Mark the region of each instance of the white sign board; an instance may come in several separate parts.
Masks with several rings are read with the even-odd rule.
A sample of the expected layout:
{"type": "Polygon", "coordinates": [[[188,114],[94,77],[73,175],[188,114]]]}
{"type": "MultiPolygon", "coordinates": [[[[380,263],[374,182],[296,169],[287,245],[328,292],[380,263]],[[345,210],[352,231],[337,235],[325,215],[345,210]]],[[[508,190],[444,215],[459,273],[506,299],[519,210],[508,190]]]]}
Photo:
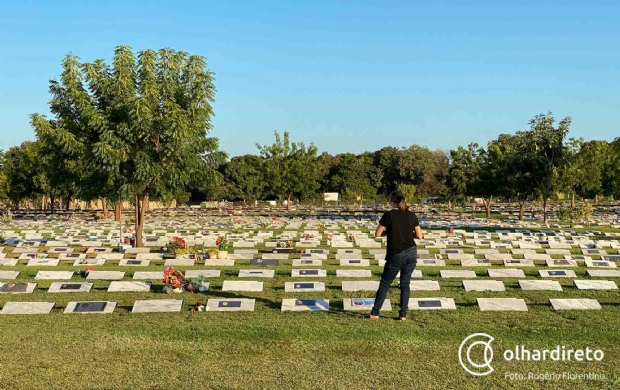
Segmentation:
{"type": "Polygon", "coordinates": [[[324,201],[331,202],[338,202],[339,200],[339,193],[323,193],[324,201]]]}

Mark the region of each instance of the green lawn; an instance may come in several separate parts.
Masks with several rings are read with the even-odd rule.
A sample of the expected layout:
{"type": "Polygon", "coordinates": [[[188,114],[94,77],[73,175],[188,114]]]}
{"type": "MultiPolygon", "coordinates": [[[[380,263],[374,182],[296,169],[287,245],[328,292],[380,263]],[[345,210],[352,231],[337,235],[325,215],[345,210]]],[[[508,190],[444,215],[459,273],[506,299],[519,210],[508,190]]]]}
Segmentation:
{"type": "MultiPolygon", "coordinates": [[[[411,312],[407,324],[392,320],[396,312],[385,313],[380,321],[371,321],[342,310],[342,299],[348,297],[373,297],[373,292],[357,293],[343,292],[340,287],[341,280],[360,280],[334,277],[338,262],[331,257],[321,268],[328,270],[328,278],[307,278],[294,280],[324,281],[327,287],[324,293],[284,293],[284,281],[290,281],[291,260],[281,262],[274,279],[247,279],[264,281],[264,291],[260,293],[226,293],[221,291],[222,280],[236,280],[239,268],[250,268],[248,260],[236,260],[236,267],[208,267],[222,270],[222,278],[210,279],[211,289],[208,293],[166,295],[155,293],[106,293],[107,281],[96,281],[90,293],[47,294],[46,290],[52,281],[41,281],[35,294],[0,295],[0,306],[9,301],[56,301],[56,307],[50,315],[0,316],[0,389],[396,389],[605,389],[620,388],[620,374],[617,366],[620,355],[620,306],[617,292],[576,290],[571,279],[560,279],[564,292],[520,290],[516,279],[503,279],[507,292],[465,292],[459,280],[441,280],[438,268],[422,267],[425,279],[439,280],[442,292],[412,292],[412,297],[453,297],[457,304],[457,311],[431,311],[411,312]],[[500,352],[519,344],[532,349],[554,348],[557,344],[573,348],[603,349],[605,356],[603,362],[504,362],[500,352]],[[462,339],[475,332],[483,332],[495,337],[494,373],[482,378],[470,376],[459,366],[457,350],[462,339]],[[190,313],[189,304],[217,297],[256,297],[256,311],[236,313],[208,312],[190,313]],[[557,380],[544,382],[504,379],[506,373],[588,373],[605,374],[604,381],[557,380]],[[476,297],[520,297],[527,301],[529,312],[481,312],[476,304],[476,297]],[[135,299],[183,298],[183,312],[131,314],[131,308],[135,299]],[[62,315],[67,302],[76,300],[111,300],[119,303],[113,314],[62,315]],[[330,298],[331,312],[280,313],[281,298],[330,298]],[[602,311],[554,312],[547,300],[555,298],[596,298],[604,306],[602,311]]],[[[77,270],[69,263],[54,267],[27,267],[21,262],[15,269],[22,271],[17,281],[32,281],[38,270],[77,270]]],[[[147,267],[122,267],[107,265],[98,270],[124,270],[129,281],[134,271],[154,271],[164,269],[160,264],[147,267]]],[[[539,279],[537,270],[544,262],[536,262],[538,267],[524,269],[527,277],[539,279]]],[[[393,286],[389,296],[395,309],[398,299],[398,290],[393,286]]],[[[479,278],[487,278],[486,267],[475,268],[479,278]]],[[[458,261],[448,261],[447,269],[461,269],[458,261]]],[[[584,266],[575,269],[579,278],[587,278],[584,266]]],[[[378,279],[382,268],[372,265],[373,277],[378,279]]],[[[161,290],[161,281],[156,280],[153,289],[161,290]]],[[[72,280],[85,280],[77,274],[72,280]]],[[[180,269],[205,269],[198,266],[180,269]]]]}

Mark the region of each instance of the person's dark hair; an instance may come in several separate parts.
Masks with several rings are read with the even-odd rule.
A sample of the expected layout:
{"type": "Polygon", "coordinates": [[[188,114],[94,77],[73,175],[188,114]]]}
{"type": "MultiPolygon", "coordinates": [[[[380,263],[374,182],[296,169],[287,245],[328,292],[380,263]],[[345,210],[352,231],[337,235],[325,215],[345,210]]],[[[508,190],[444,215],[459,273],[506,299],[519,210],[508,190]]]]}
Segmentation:
{"type": "Polygon", "coordinates": [[[399,210],[399,211],[404,212],[408,210],[408,206],[405,198],[401,191],[397,190],[391,193],[390,197],[390,201],[395,204],[396,204],[399,210]]]}

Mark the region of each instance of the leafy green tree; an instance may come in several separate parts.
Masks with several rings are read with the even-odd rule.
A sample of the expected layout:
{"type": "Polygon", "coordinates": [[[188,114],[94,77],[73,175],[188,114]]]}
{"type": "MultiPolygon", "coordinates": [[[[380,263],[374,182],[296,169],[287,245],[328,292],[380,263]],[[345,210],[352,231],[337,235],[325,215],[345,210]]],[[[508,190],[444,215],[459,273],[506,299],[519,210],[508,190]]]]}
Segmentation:
{"type": "MultiPolygon", "coordinates": [[[[8,197],[11,201],[15,209],[20,209],[20,202],[28,199],[38,198],[45,194],[46,180],[40,163],[39,144],[31,141],[25,141],[20,146],[12,147],[4,154],[4,171],[8,185],[8,197]]],[[[55,199],[51,199],[52,207],[54,203],[55,199]]]]}
{"type": "Polygon", "coordinates": [[[400,184],[398,188],[409,203],[412,203],[415,199],[416,193],[416,189],[415,185],[411,184],[400,184]]]}
{"type": "Polygon", "coordinates": [[[80,63],[76,55],[67,55],[63,61],[63,70],[59,82],[52,81],[50,88],[54,97],[50,109],[56,117],[57,126],[48,130],[55,133],[61,147],[71,150],[81,150],[85,156],[83,170],[92,177],[84,181],[96,186],[95,176],[99,181],[98,188],[109,198],[134,200],[136,245],[141,247],[143,230],[149,199],[153,194],[169,193],[187,187],[196,176],[205,177],[214,170],[210,160],[219,155],[217,139],[208,137],[213,113],[211,105],[214,95],[213,74],[207,69],[204,57],[166,48],[158,51],[144,50],[135,55],[129,46],[117,46],[111,66],[100,60],[90,63],[80,63]]]}
{"type": "Polygon", "coordinates": [[[228,163],[224,165],[223,174],[226,181],[225,187],[228,193],[228,197],[233,199],[237,198],[254,200],[259,199],[262,195],[264,190],[263,169],[263,161],[259,156],[253,155],[245,155],[243,156],[233,157],[228,163]]]}
{"type": "Polygon", "coordinates": [[[620,198],[620,137],[619,137],[609,144],[609,154],[604,171],[602,183],[603,183],[603,195],[612,196],[617,199],[620,198]]]}
{"type": "Polygon", "coordinates": [[[386,195],[397,189],[399,183],[401,183],[405,180],[401,174],[400,165],[400,160],[404,150],[393,147],[384,147],[375,153],[373,165],[381,172],[381,185],[378,192],[386,195]]]}
{"type": "Polygon", "coordinates": [[[549,112],[548,114],[539,114],[529,121],[530,129],[524,133],[525,136],[527,155],[531,157],[530,173],[535,185],[535,189],[542,195],[543,201],[543,216],[545,223],[547,220],[547,202],[551,195],[557,190],[559,181],[557,179],[559,175],[558,170],[566,163],[567,153],[567,147],[565,144],[565,140],[570,130],[571,118],[567,117],[560,121],[556,128],[553,114],[549,112]]]}
{"type": "Polygon", "coordinates": [[[352,153],[346,153],[335,156],[334,168],[332,172],[330,187],[332,191],[340,192],[345,200],[359,200],[362,204],[365,199],[375,199],[377,195],[377,186],[380,186],[381,181],[380,172],[377,168],[373,166],[373,156],[369,154],[356,155],[352,153]]]}
{"type": "Polygon", "coordinates": [[[471,195],[471,191],[473,183],[478,180],[479,170],[477,163],[477,155],[479,148],[477,144],[473,143],[466,148],[460,146],[456,149],[450,151],[450,165],[446,179],[446,185],[445,196],[450,201],[463,201],[466,197],[471,195]]]}
{"type": "Polygon", "coordinates": [[[283,196],[287,199],[287,209],[290,209],[291,198],[294,194],[300,197],[306,196],[311,193],[315,193],[318,187],[317,179],[319,174],[319,167],[317,161],[317,149],[312,143],[308,147],[302,142],[298,143],[290,142],[289,133],[285,131],[282,138],[279,133],[275,131],[275,140],[274,144],[267,146],[256,144],[264,163],[264,173],[265,181],[276,195],[283,196]]]}

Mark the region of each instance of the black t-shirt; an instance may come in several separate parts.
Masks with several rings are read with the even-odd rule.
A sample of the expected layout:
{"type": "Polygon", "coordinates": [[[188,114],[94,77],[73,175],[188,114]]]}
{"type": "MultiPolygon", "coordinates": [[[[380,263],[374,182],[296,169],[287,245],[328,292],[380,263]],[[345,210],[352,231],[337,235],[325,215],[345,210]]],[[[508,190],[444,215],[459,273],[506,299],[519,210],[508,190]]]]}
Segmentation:
{"type": "Polygon", "coordinates": [[[414,239],[414,228],[420,225],[417,216],[411,211],[402,212],[397,209],[386,212],[382,217],[378,223],[386,228],[387,236],[387,242],[386,259],[387,259],[405,250],[416,246],[414,239]]]}

